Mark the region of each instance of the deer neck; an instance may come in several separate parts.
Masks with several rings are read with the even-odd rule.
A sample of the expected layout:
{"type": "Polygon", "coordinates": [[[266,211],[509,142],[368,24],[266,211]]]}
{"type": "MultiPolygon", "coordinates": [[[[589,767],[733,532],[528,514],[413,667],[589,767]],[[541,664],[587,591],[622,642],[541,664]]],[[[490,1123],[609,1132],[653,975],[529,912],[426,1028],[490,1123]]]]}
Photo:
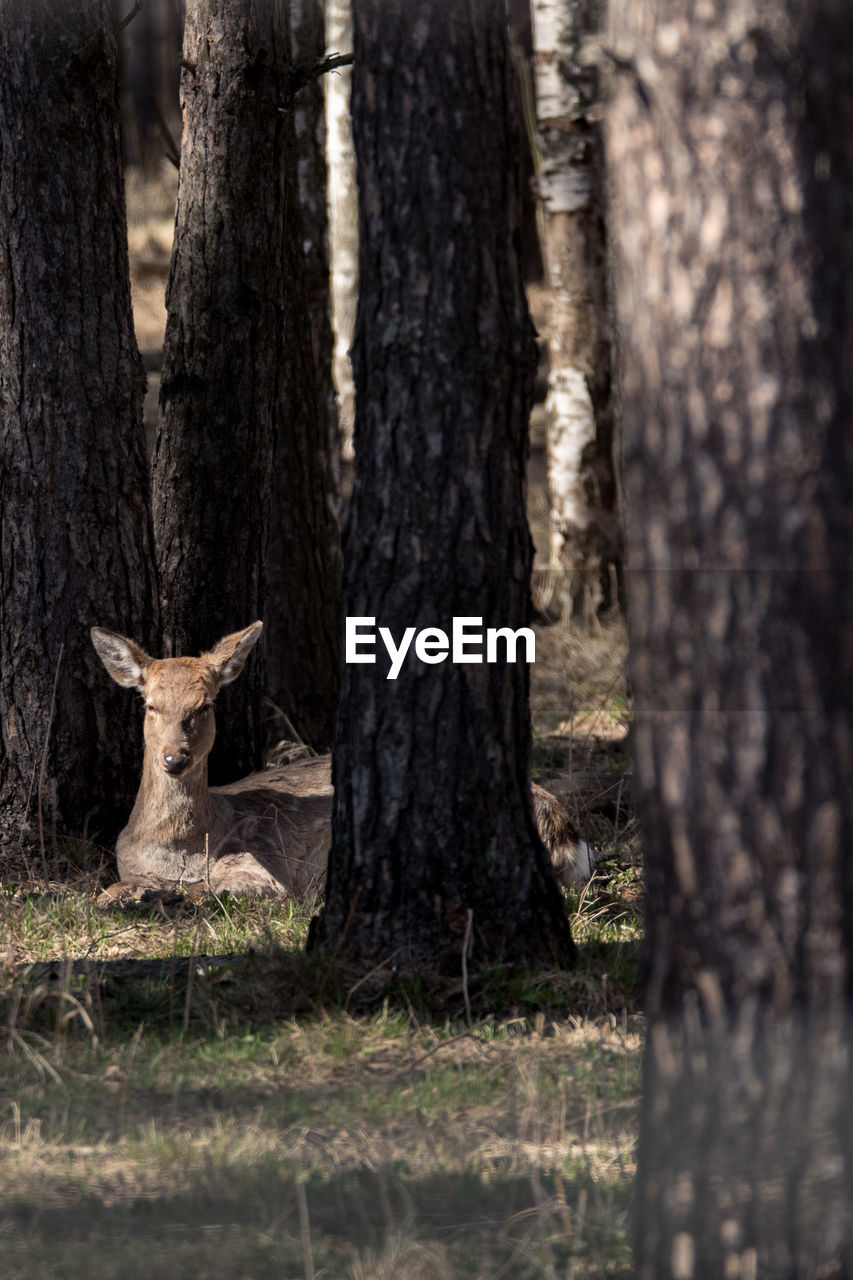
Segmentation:
{"type": "Polygon", "coordinates": [[[213,835],[214,808],[208,786],[206,758],[185,774],[175,777],[166,774],[147,753],[143,765],[142,779],[128,827],[137,836],[144,834],[146,839],[161,846],[203,846],[205,835],[213,835]]]}

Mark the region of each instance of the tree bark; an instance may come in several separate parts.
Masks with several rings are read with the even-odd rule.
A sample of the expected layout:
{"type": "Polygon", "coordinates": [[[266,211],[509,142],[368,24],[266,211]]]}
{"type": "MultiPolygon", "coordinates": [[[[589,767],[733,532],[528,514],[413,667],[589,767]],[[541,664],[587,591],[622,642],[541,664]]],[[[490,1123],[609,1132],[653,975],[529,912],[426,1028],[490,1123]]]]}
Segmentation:
{"type": "Polygon", "coordinates": [[[0,9],[0,463],[0,814],[14,835],[39,812],[43,825],[96,832],[107,842],[124,819],[138,779],[140,732],[118,691],[100,673],[87,634],[93,623],[128,630],[156,644],[158,623],[149,496],[141,417],[144,377],[132,327],[116,73],[117,55],[108,0],[86,0],[61,12],[47,0],[3,0],[0,9]]]}
{"type": "MultiPolygon", "coordinates": [[[[295,352],[290,307],[304,318],[304,281],[295,169],[286,162],[294,125],[286,14],[274,0],[255,5],[248,0],[190,0],[187,10],[182,81],[184,126],[175,241],[168,294],[160,425],[154,461],[154,513],[165,641],[170,653],[196,653],[236,627],[264,616],[271,485],[276,433],[288,446],[278,451],[288,495],[287,523],[301,554],[313,536],[315,516],[326,512],[316,401],[306,410],[292,404],[294,368],[311,373],[310,334],[295,352]]],[[[244,679],[225,691],[219,705],[220,731],[211,761],[211,780],[224,781],[259,767],[264,759],[264,663],[254,661],[244,679]]],[[[302,592],[327,588],[312,560],[300,565],[302,592]]]]}
{"type": "MultiPolygon", "coordinates": [[[[266,642],[268,694],[275,710],[284,714],[284,726],[276,721],[277,733],[294,734],[317,751],[331,748],[339,691],[340,638],[338,613],[340,600],[339,443],[332,366],[332,345],[326,207],[325,121],[322,79],[317,78],[296,95],[292,119],[286,121],[285,152],[290,188],[299,190],[298,207],[288,209],[284,303],[285,322],[268,563],[269,593],[266,642]]],[[[291,4],[294,61],[302,64],[324,55],[323,4],[318,0],[301,0],[291,4]]]]}
{"type": "Polygon", "coordinates": [[[853,41],[847,8],[835,0],[764,7],[745,0],[613,1],[608,48],[612,97],[607,128],[621,339],[629,555],[628,576],[638,802],[645,830],[650,970],[648,1036],[636,1206],[636,1274],[640,1278],[841,1276],[843,1234],[850,1222],[842,1191],[842,1138],[851,1118],[843,1039],[851,940],[851,613],[853,557],[850,375],[853,160],[853,41]]]}
{"type": "Polygon", "coordinates": [[[551,511],[550,567],[559,604],[568,617],[613,604],[610,567],[622,563],[614,467],[614,427],[608,257],[605,222],[606,189],[603,138],[600,121],[598,71],[585,54],[584,42],[601,31],[600,0],[533,0],[537,115],[539,127],[540,163],[536,182],[543,210],[546,276],[550,290],[548,420],[546,440],[551,511]]]}
{"type": "MultiPolygon", "coordinates": [[[[520,271],[517,110],[504,7],[498,0],[467,0],[450,13],[440,0],[413,6],[402,0],[357,0],[354,9],[353,119],[360,201],[360,291],[354,354],[356,389],[355,484],[344,541],[344,614],[374,618],[399,640],[406,627],[451,629],[453,616],[482,616],[484,626],[521,627],[529,611],[531,545],[524,504],[527,431],[536,354],[520,271]]],[[[573,953],[568,921],[533,820],[529,784],[528,670],[524,663],[429,665],[410,655],[396,680],[387,680],[388,663],[345,665],[334,757],[335,803],[326,903],[312,936],[364,964],[390,959],[400,969],[432,969],[497,961],[565,963],[573,953]]]]}

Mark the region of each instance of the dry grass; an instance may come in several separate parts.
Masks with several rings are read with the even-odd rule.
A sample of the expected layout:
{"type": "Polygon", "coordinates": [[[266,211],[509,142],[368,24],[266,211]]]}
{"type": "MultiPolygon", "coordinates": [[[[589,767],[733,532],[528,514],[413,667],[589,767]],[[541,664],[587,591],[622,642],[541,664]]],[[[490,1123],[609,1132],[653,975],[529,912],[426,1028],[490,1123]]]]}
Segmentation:
{"type": "Polygon", "coordinates": [[[226,1025],[220,1034],[201,1034],[199,1017],[178,1037],[138,1029],[117,1039],[71,1017],[62,1035],[20,1026],[5,1045],[0,1132],[0,1227],[4,1240],[4,1276],[136,1276],[156,1265],[169,1276],[394,1275],[490,1276],[611,1275],[627,1270],[625,1223],[633,1158],[640,1042],[634,1018],[567,1021],[492,1020],[459,1034],[451,1024],[432,1026],[387,1004],[372,1016],[330,1012],[253,1027],[226,1025]]]}
{"type": "Polygon", "coordinates": [[[165,294],[174,229],[175,205],[177,190],[177,170],[164,161],[158,179],[142,181],[137,170],[128,171],[126,186],[128,217],[128,244],[131,268],[132,300],[137,341],[143,354],[152,358],[162,347],[166,321],[165,294]]]}

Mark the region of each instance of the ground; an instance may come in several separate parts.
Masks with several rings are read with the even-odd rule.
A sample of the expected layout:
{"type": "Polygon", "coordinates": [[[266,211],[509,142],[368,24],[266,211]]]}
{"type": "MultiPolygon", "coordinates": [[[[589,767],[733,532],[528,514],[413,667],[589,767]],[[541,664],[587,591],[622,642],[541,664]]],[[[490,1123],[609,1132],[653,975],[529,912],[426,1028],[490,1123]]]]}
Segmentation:
{"type": "MultiPolygon", "coordinates": [[[[188,1277],[346,1277],[356,1280],[629,1275],[627,1228],[640,1080],[640,875],[627,746],[629,716],[623,625],[614,617],[594,630],[560,624],[537,628],[537,661],[531,673],[535,776],[562,798],[602,858],[600,872],[581,894],[565,894],[580,959],[572,972],[460,975],[455,979],[401,983],[382,970],[364,977],[302,950],[313,905],[220,900],[103,914],[94,907],[95,892],[112,876],[112,853],[87,840],[24,840],[5,832],[0,909],[0,1239],[4,1277],[188,1277]]],[[[135,315],[152,386],[161,335],[174,184],[167,174],[160,186],[131,194],[131,244],[135,315]]],[[[531,486],[531,521],[542,537],[542,494],[531,486]]]]}

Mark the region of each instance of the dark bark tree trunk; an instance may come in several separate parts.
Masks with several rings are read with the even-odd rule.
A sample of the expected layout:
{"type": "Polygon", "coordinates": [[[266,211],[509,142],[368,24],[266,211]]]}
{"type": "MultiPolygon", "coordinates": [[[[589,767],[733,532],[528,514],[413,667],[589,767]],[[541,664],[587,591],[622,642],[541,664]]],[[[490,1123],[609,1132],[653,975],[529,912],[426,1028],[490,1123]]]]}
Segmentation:
{"type": "MultiPolygon", "coordinates": [[[[325,577],[326,520],[324,452],[311,365],[310,332],[294,333],[292,314],[305,316],[301,233],[293,166],[286,161],[292,141],[292,95],[285,12],[272,0],[256,5],[247,0],[192,0],[187,10],[182,91],[185,120],[175,242],[169,290],[159,433],[154,462],[154,510],[165,640],[171,653],[197,652],[227,632],[265,614],[265,561],[276,432],[289,502],[286,531],[300,564],[288,564],[288,604],[296,612],[336,587],[325,577]],[[309,408],[294,403],[294,370],[305,375],[309,408]]],[[[264,664],[255,662],[243,680],[224,692],[210,778],[221,781],[260,766],[264,754],[264,664]]],[[[315,653],[325,638],[313,636],[315,653]]]]}
{"type": "Polygon", "coordinates": [[[50,0],[4,0],[0,7],[0,453],[0,814],[15,835],[39,807],[43,822],[111,837],[125,817],[138,780],[140,733],[120,695],[97,669],[88,634],[93,624],[133,631],[157,643],[157,609],[148,482],[141,420],[144,379],[132,326],[117,92],[116,53],[108,0],[89,0],[60,11],[50,0]]]}
{"type": "Polygon", "coordinates": [[[622,565],[614,465],[610,283],[605,223],[606,188],[603,139],[600,119],[598,71],[585,54],[585,42],[600,35],[602,0],[533,0],[537,103],[540,151],[538,191],[543,213],[546,271],[551,301],[548,328],[549,369],[546,436],[551,513],[550,569],[559,607],[552,612],[580,616],[613,605],[613,567],[622,565]]]}
{"type": "MultiPolygon", "coordinates": [[[[331,748],[338,699],[340,651],[339,632],[340,550],[337,416],[333,380],[326,205],[325,122],[323,82],[318,77],[297,94],[285,141],[290,190],[299,189],[298,207],[289,208],[286,246],[285,329],[268,560],[269,590],[266,633],[267,687],[272,705],[285,716],[274,721],[278,735],[292,733],[318,751],[331,748]]],[[[322,0],[300,0],[291,4],[293,60],[306,64],[324,54],[324,18],[322,0]]]]}
{"type": "Polygon", "coordinates": [[[612,88],[608,133],[621,338],[629,553],[628,577],[638,799],[645,828],[650,965],[649,1020],[636,1211],[636,1274],[640,1278],[841,1276],[842,1236],[849,1223],[841,1187],[842,1135],[850,1120],[849,1082],[843,1052],[845,981],[849,982],[851,803],[853,484],[850,377],[853,165],[853,42],[848,7],[839,0],[758,8],[747,0],[613,1],[609,42],[612,88]]]}
{"type": "MultiPolygon", "coordinates": [[[[523,626],[529,609],[531,546],[524,505],[527,428],[536,356],[520,271],[516,86],[510,62],[504,6],[496,0],[468,0],[449,11],[443,1],[358,0],[354,7],[353,117],[360,199],[360,295],[354,354],[356,388],[355,485],[345,536],[344,614],[374,618],[399,640],[406,627],[451,629],[453,616],[482,616],[484,626],[523,626]]],[[[334,757],[335,808],[326,904],[313,936],[365,964],[389,958],[400,968],[460,967],[468,937],[473,965],[497,960],[565,963],[573,952],[568,922],[532,817],[529,787],[528,669],[519,663],[429,665],[410,655],[396,681],[387,680],[388,663],[345,666],[334,757]]]]}

